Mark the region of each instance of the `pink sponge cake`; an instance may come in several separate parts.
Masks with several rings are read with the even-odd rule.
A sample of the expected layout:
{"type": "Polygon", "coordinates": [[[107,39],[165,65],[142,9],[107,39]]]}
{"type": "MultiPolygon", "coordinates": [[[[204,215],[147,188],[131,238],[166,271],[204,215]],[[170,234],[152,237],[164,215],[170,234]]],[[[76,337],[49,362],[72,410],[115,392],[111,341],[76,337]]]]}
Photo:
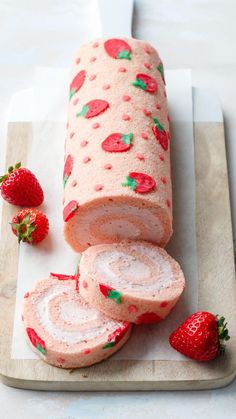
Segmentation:
{"type": "Polygon", "coordinates": [[[184,290],[185,282],[184,276],[178,263],[171,257],[167,253],[164,249],[146,242],[130,242],[115,244],[107,244],[97,245],[87,249],[82,255],[80,263],[80,291],[83,298],[93,306],[97,308],[112,318],[132,322],[139,324],[146,323],[154,323],[158,322],[166,317],[177,302],[184,290]]]}
{"type": "Polygon", "coordinates": [[[35,289],[25,295],[25,299],[23,317],[24,327],[28,342],[32,348],[43,360],[52,365],[64,368],[75,368],[88,366],[99,362],[107,358],[119,349],[127,340],[130,334],[131,328],[130,324],[108,318],[98,310],[89,306],[82,298],[75,288],[75,281],[72,279],[63,280],[64,276],[59,276],[60,281],[52,278],[43,280],[37,283],[35,289]]]}
{"type": "Polygon", "coordinates": [[[169,123],[163,66],[159,56],[155,49],[145,42],[133,39],[101,39],[84,46],[78,50],[73,64],[70,88],[67,133],[65,148],[64,183],[64,230],[65,238],[75,251],[82,251],[91,245],[119,242],[124,239],[146,240],[164,246],[168,241],[172,233],[172,196],[170,166],[170,144],[169,123]]]}

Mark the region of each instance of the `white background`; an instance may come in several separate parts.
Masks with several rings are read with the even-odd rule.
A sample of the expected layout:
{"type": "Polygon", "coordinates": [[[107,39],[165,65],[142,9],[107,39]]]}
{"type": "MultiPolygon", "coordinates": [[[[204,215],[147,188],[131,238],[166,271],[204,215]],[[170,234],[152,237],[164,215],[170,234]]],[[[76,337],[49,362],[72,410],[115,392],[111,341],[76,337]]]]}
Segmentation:
{"type": "MultiPolygon", "coordinates": [[[[212,88],[219,94],[224,112],[228,154],[231,172],[231,187],[232,191],[232,176],[236,171],[236,165],[232,166],[236,156],[236,82],[236,6],[234,0],[136,0],[133,29],[134,36],[151,42],[158,49],[167,68],[179,68],[188,67],[192,69],[193,82],[195,86],[212,88]]],[[[7,109],[11,95],[17,90],[32,86],[33,67],[38,66],[68,66],[74,51],[81,43],[96,36],[97,23],[92,0],[7,0],[1,0],[0,5],[0,132],[1,168],[3,168],[4,141],[7,109]]],[[[44,417],[48,419],[84,419],[91,418],[116,419],[133,417],[138,418],[190,418],[210,419],[233,418],[236,407],[235,389],[236,382],[224,389],[200,392],[112,393],[44,393],[10,389],[0,384],[0,419],[36,419],[44,417]]],[[[233,212],[236,213],[236,199],[234,195],[233,212]]]]}

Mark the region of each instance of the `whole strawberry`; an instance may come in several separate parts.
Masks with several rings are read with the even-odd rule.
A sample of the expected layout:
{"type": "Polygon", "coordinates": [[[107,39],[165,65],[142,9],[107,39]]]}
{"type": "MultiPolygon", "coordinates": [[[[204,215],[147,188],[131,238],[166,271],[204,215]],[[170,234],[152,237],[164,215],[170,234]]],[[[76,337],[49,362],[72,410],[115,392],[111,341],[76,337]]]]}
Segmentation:
{"type": "Polygon", "coordinates": [[[33,173],[29,169],[21,167],[21,163],[17,163],[14,168],[13,166],[8,168],[8,173],[0,177],[1,190],[1,194],[4,200],[11,204],[19,206],[37,206],[41,205],[44,199],[43,191],[37,179],[33,173]]]}
{"type": "Polygon", "coordinates": [[[26,242],[31,244],[35,244],[40,242],[47,236],[49,228],[49,223],[46,215],[42,212],[34,208],[24,208],[17,212],[13,218],[11,224],[12,230],[14,234],[18,237],[18,241],[26,242]]]}
{"type": "Polygon", "coordinates": [[[224,340],[225,342],[231,338],[228,334],[227,323],[225,323],[225,318],[216,316],[208,312],[197,312],[189,317],[170,335],[169,340],[171,346],[179,352],[192,359],[200,361],[209,361],[215,359],[219,354],[223,354],[225,350],[224,340]]]}

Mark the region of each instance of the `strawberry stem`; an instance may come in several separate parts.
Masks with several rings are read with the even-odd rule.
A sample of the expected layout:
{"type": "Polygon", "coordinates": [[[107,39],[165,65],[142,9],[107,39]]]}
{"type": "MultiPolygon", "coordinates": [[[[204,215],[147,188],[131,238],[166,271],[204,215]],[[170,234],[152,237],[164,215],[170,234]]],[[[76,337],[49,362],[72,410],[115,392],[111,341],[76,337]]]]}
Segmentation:
{"type": "Polygon", "coordinates": [[[137,78],[132,84],[132,85],[136,87],[140,87],[141,89],[146,90],[147,85],[141,80],[137,78]]]}
{"type": "Polygon", "coordinates": [[[86,116],[87,112],[89,111],[89,107],[86,105],[84,105],[81,111],[82,112],[80,112],[76,114],[77,118],[79,116],[86,116]]]}
{"type": "Polygon", "coordinates": [[[12,166],[8,167],[8,173],[3,175],[3,176],[0,177],[0,183],[4,182],[9,176],[12,173],[16,170],[20,168],[21,166],[21,162],[19,162],[14,165],[16,166],[12,166]]]}
{"type": "Polygon", "coordinates": [[[218,314],[216,317],[217,318],[217,322],[218,332],[220,344],[220,354],[223,355],[224,355],[225,351],[225,342],[229,340],[230,338],[227,327],[227,322],[225,322],[225,319],[222,315],[220,318],[218,314]]]}
{"type": "Polygon", "coordinates": [[[126,59],[131,60],[131,56],[129,51],[125,50],[124,51],[120,51],[117,56],[117,58],[122,59],[126,59]]]}
{"type": "Polygon", "coordinates": [[[160,131],[164,131],[164,128],[158,119],[159,118],[153,118],[154,122],[156,126],[160,131]]]}
{"type": "Polygon", "coordinates": [[[126,144],[130,145],[133,138],[133,134],[131,133],[127,134],[126,136],[126,134],[122,134],[122,141],[125,145],[126,144]]]}
{"type": "Polygon", "coordinates": [[[133,190],[135,190],[137,185],[137,183],[135,179],[131,178],[128,176],[126,176],[126,182],[122,183],[122,186],[126,187],[127,186],[131,188],[133,190]]]}

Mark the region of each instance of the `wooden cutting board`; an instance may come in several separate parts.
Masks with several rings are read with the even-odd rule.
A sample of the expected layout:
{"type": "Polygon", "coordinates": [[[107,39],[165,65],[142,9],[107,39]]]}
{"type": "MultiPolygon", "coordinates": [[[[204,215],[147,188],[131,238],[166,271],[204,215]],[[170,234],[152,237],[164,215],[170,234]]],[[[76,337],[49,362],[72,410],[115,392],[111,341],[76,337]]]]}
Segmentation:
{"type": "MultiPolygon", "coordinates": [[[[196,220],[198,265],[199,309],[210,310],[215,313],[224,314],[227,319],[231,337],[228,343],[226,356],[210,363],[200,363],[189,361],[161,361],[115,360],[111,359],[94,366],[73,371],[63,370],[50,366],[39,360],[17,360],[11,359],[11,349],[18,264],[18,245],[9,228],[9,221],[15,212],[16,208],[4,203],[2,217],[2,234],[0,250],[1,271],[0,282],[0,371],[3,383],[15,387],[31,389],[54,390],[168,390],[201,389],[221,387],[231,382],[236,373],[236,289],[228,181],[223,122],[194,122],[195,146],[196,190],[196,220]]],[[[27,159],[27,151],[32,140],[32,127],[30,122],[12,122],[8,124],[6,167],[13,161],[21,160],[24,164],[27,159]]]]}

